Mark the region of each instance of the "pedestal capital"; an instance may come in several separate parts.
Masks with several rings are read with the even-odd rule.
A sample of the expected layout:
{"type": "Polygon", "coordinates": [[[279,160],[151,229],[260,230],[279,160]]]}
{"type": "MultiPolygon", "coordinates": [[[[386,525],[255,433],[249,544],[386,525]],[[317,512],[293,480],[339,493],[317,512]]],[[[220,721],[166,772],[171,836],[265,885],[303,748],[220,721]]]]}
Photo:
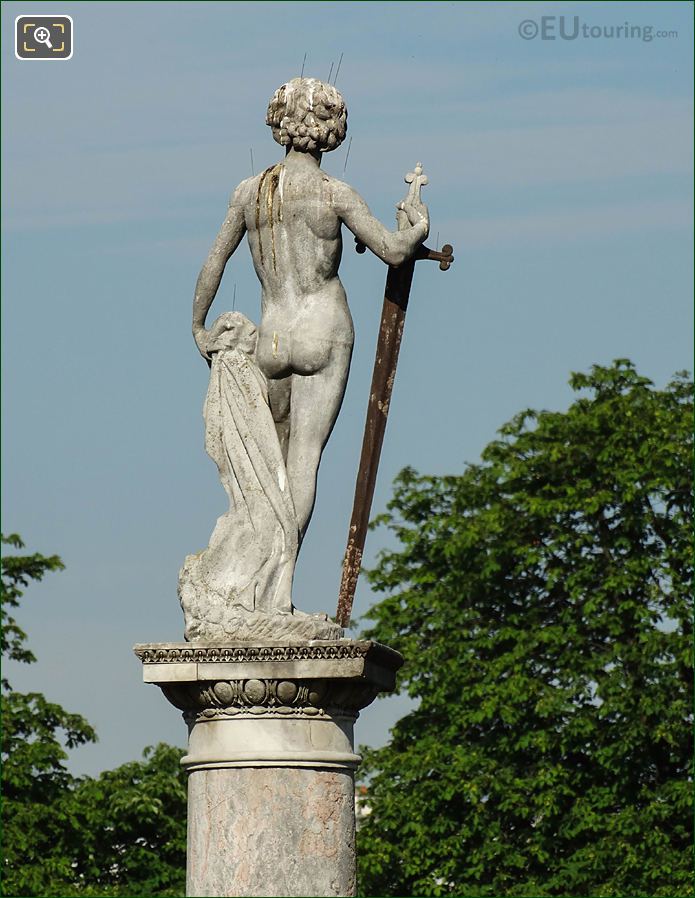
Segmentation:
{"type": "Polygon", "coordinates": [[[380,691],[392,691],[403,658],[392,649],[370,640],[338,640],[256,645],[228,642],[217,644],[189,643],[160,643],[136,645],[135,652],[143,664],[143,681],[159,686],[168,700],[183,712],[189,727],[189,752],[182,762],[190,769],[242,766],[284,766],[355,767],[361,759],[354,753],[352,728],[360,709],[371,703],[380,691]]]}

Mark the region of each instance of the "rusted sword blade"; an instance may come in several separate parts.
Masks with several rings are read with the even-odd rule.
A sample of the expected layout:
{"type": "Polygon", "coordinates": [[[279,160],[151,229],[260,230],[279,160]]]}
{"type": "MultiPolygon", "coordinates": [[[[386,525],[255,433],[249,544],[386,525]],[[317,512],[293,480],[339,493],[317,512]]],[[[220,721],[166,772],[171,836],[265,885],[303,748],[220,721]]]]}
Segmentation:
{"type": "Polygon", "coordinates": [[[407,308],[415,263],[414,258],[398,267],[389,267],[365,427],[346,552],[343,565],[336,620],[341,627],[348,627],[365,543],[379,462],[386,425],[407,308]]]}

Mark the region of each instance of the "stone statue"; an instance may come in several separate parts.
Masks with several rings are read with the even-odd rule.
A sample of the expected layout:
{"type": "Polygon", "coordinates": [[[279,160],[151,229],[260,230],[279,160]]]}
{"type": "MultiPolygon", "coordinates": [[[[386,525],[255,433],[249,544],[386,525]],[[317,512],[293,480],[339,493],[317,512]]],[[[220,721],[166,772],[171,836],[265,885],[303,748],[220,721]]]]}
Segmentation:
{"type": "Polygon", "coordinates": [[[198,277],[193,306],[193,334],[201,355],[211,366],[211,380],[205,408],[207,451],[216,462],[230,501],[230,512],[219,519],[207,550],[187,558],[180,575],[179,592],[186,617],[186,639],[209,639],[290,633],[311,638],[335,638],[341,631],[323,615],[300,615],[291,604],[291,583],[296,557],[313,511],[319,461],[341,406],[349,370],[354,333],[345,293],[337,273],[342,251],[341,227],[344,223],[359,241],[389,265],[398,266],[414,255],[429,232],[429,213],[417,194],[398,206],[399,231],[389,232],[372,214],[356,190],[320,170],[321,154],[338,147],[346,137],[347,109],[336,87],[312,78],[295,78],[277,90],[269,103],[266,120],[276,141],[287,150],[283,161],[238,185],[231,199],[227,215],[198,277]],[[226,265],[246,233],[261,289],[261,321],[258,330],[243,316],[227,313],[207,331],[204,324],[226,265]]]}

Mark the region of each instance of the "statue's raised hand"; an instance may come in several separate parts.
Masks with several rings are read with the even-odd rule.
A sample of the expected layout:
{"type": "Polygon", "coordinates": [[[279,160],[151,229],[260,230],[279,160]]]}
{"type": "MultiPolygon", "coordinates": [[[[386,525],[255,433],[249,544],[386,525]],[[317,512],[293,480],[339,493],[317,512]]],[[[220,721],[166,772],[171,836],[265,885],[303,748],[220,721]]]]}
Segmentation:
{"type": "Polygon", "coordinates": [[[429,214],[428,207],[419,199],[413,203],[408,200],[401,202],[398,208],[400,212],[405,213],[406,218],[410,226],[414,226],[418,224],[423,224],[425,229],[422,240],[426,239],[429,233],[429,214]]]}

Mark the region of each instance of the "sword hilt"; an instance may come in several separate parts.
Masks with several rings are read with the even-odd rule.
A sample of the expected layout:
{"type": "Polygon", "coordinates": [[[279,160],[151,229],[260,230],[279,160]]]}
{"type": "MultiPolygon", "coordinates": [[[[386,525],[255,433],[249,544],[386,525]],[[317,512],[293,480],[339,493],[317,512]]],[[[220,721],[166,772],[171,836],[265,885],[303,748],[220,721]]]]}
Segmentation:
{"type": "MultiPolygon", "coordinates": [[[[440,251],[434,250],[422,245],[417,250],[414,258],[417,260],[422,259],[426,259],[438,261],[440,270],[446,271],[454,263],[453,248],[450,244],[445,244],[440,251]]],[[[355,238],[355,249],[357,253],[362,254],[366,251],[366,246],[357,238],[355,238]]]]}
{"type": "Polygon", "coordinates": [[[440,251],[433,250],[423,245],[421,245],[415,255],[415,259],[427,259],[439,261],[439,269],[445,271],[454,263],[453,248],[450,244],[445,244],[440,251]]]}

